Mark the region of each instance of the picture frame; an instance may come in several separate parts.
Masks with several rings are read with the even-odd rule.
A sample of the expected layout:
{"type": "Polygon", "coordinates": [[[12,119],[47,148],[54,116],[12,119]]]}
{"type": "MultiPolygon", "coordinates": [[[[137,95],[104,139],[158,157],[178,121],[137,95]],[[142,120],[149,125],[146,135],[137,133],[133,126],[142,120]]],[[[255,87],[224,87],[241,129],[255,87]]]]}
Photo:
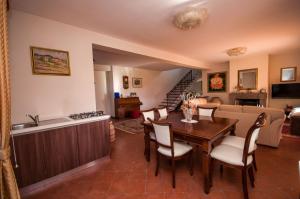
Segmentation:
{"type": "Polygon", "coordinates": [[[124,89],[128,89],[129,87],[129,77],[127,76],[123,76],[123,87],[124,89]]]}
{"type": "Polygon", "coordinates": [[[216,73],[208,73],[207,76],[207,91],[210,92],[226,92],[227,82],[227,73],[225,72],[218,72],[216,73]]]}
{"type": "Polygon", "coordinates": [[[258,86],[258,68],[252,68],[250,69],[238,70],[238,85],[239,90],[256,90],[258,86]]]}
{"type": "Polygon", "coordinates": [[[135,88],[142,88],[142,78],[138,78],[134,77],[132,79],[132,87],[135,88]]]}
{"type": "Polygon", "coordinates": [[[297,73],[297,67],[283,67],[285,68],[281,68],[280,77],[280,81],[283,82],[287,82],[296,81],[297,73]]]}
{"type": "Polygon", "coordinates": [[[32,46],[30,47],[32,66],[32,73],[35,75],[51,75],[66,76],[70,76],[71,74],[69,56],[69,52],[67,51],[45,48],[32,46]]]}

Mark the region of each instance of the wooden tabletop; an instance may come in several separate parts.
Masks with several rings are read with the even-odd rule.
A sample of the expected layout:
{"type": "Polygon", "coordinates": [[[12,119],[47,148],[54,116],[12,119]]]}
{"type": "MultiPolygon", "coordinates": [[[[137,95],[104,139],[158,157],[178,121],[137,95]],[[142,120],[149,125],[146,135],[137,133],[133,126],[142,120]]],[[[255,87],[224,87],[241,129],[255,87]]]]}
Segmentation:
{"type": "MultiPolygon", "coordinates": [[[[173,113],[169,115],[167,119],[159,120],[162,122],[168,122],[172,124],[172,128],[174,133],[179,134],[186,136],[205,139],[207,140],[211,140],[217,137],[229,128],[235,125],[238,121],[237,119],[221,118],[217,117],[211,118],[213,117],[197,116],[193,116],[193,120],[197,120],[199,122],[195,123],[189,123],[183,122],[180,120],[184,119],[183,115],[180,111],[179,113],[173,113]]],[[[145,124],[148,125],[150,124],[145,124]]]]}

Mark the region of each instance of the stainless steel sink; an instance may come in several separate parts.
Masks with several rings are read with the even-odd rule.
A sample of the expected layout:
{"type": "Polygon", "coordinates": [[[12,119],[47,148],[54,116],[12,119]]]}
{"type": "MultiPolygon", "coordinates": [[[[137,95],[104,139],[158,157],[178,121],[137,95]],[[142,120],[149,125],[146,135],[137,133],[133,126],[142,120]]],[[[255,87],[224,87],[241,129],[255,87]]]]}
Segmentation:
{"type": "Polygon", "coordinates": [[[27,128],[34,127],[38,126],[34,123],[21,123],[19,124],[13,124],[12,126],[12,130],[17,130],[27,128]]]}
{"type": "Polygon", "coordinates": [[[66,118],[55,118],[57,119],[44,120],[39,122],[38,125],[32,122],[28,123],[13,124],[11,129],[13,130],[17,130],[33,127],[42,126],[47,125],[60,123],[65,122],[71,121],[70,119],[66,118]]]}

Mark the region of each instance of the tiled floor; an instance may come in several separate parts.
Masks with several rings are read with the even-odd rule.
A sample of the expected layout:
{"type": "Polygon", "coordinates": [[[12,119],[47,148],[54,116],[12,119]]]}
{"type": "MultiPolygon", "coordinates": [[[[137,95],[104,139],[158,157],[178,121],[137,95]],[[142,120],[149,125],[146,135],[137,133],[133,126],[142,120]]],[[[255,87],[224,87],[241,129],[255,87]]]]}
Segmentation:
{"type": "MultiPolygon", "coordinates": [[[[177,182],[176,189],[172,189],[170,167],[167,161],[162,161],[161,169],[157,178],[154,175],[155,162],[153,152],[151,158],[151,162],[147,163],[144,158],[143,153],[144,146],[143,141],[143,135],[134,135],[121,132],[117,132],[117,140],[114,144],[112,150],[112,158],[83,172],[80,176],[57,185],[28,198],[33,199],[110,199],[126,199],[131,198],[146,199],[198,199],[211,198],[218,199],[222,198],[227,199],[242,198],[242,182],[240,172],[225,167],[223,176],[221,178],[217,164],[215,168],[214,184],[209,195],[206,195],[203,191],[203,184],[199,151],[195,157],[194,177],[189,175],[186,161],[178,162],[176,180],[177,182]]],[[[257,152],[258,171],[256,174],[256,186],[253,190],[249,184],[250,199],[298,199],[299,188],[298,162],[300,159],[300,139],[284,138],[281,143],[279,149],[276,149],[260,146],[257,152]]]]}

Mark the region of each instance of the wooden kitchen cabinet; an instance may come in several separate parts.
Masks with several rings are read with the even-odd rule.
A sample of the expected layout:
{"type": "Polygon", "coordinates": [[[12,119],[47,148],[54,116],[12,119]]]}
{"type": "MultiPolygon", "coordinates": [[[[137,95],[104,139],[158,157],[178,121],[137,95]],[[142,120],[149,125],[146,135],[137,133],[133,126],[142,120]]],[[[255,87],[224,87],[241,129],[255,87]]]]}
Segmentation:
{"type": "Polygon", "coordinates": [[[79,164],[81,165],[92,161],[99,158],[103,157],[108,154],[110,149],[109,146],[110,141],[109,140],[109,123],[108,121],[104,121],[100,123],[98,122],[88,123],[77,126],[78,137],[79,143],[78,141],[79,149],[79,164]],[[98,132],[103,132],[101,133],[98,132]]]}
{"type": "MultiPolygon", "coordinates": [[[[20,188],[33,184],[75,168],[86,163],[88,163],[103,157],[109,155],[110,151],[109,126],[109,120],[102,120],[100,121],[53,129],[39,132],[35,132],[14,136],[16,155],[19,166],[18,168],[14,169],[18,184],[20,188]]],[[[14,164],[13,150],[11,158],[14,164]]],[[[13,148],[12,143],[11,144],[11,148],[13,148]]]]}
{"type": "MultiPolygon", "coordinates": [[[[18,168],[14,168],[15,174],[17,178],[17,182],[19,187],[23,187],[37,182],[46,178],[47,174],[46,173],[45,166],[44,145],[43,147],[44,134],[35,133],[31,134],[28,134],[20,136],[14,136],[15,147],[17,162],[19,166],[18,168]]],[[[15,164],[14,160],[11,161],[15,164]]]]}
{"type": "Polygon", "coordinates": [[[72,127],[61,128],[47,131],[43,132],[44,136],[44,154],[46,161],[45,168],[47,173],[47,177],[51,177],[64,172],[72,169],[78,167],[79,163],[78,158],[78,142],[77,137],[76,126],[70,126],[72,127]]]}

